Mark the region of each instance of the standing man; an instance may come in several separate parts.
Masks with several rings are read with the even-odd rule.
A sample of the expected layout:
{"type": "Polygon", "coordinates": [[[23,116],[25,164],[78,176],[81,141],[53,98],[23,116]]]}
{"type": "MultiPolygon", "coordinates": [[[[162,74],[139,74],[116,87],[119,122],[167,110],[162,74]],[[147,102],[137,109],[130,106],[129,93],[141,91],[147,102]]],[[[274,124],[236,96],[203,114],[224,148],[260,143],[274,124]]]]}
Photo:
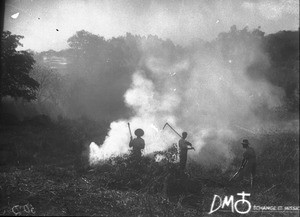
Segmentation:
{"type": "Polygon", "coordinates": [[[137,158],[141,157],[142,153],[142,151],[145,147],[145,142],[143,138],[140,138],[144,135],[144,131],[143,130],[139,128],[140,129],[135,130],[135,135],[138,137],[133,139],[131,138],[129,145],[129,147],[132,147],[132,155],[135,157],[139,157],[137,158]]]}
{"type": "Polygon", "coordinates": [[[188,132],[183,132],[182,134],[182,138],[180,139],[178,143],[179,144],[179,148],[180,164],[180,168],[183,173],[184,171],[186,166],[187,158],[187,151],[191,149],[192,149],[196,150],[192,147],[192,144],[185,140],[188,134],[186,133],[188,132]]]}
{"type": "Polygon", "coordinates": [[[244,139],[241,144],[245,150],[245,151],[243,154],[243,159],[240,168],[239,167],[240,177],[242,178],[246,176],[246,177],[250,175],[251,184],[251,188],[253,187],[254,179],[254,178],[256,174],[256,154],[253,148],[249,146],[250,144],[248,140],[246,139],[244,139]]]}

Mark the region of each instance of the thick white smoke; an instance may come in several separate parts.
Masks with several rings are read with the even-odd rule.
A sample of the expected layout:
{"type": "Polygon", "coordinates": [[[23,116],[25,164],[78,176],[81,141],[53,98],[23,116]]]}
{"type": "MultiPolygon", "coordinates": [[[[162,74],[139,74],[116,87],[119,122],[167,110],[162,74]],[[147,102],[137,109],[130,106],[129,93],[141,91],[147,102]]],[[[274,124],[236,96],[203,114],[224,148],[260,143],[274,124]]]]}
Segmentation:
{"type": "Polygon", "coordinates": [[[95,163],[115,155],[121,155],[129,152],[129,144],[130,137],[127,123],[129,122],[133,131],[138,128],[142,128],[145,132],[144,138],[146,145],[144,154],[149,154],[155,151],[165,150],[180,139],[171,129],[161,130],[166,122],[170,123],[180,134],[183,130],[188,132],[188,139],[197,150],[189,155],[198,162],[209,162],[217,156],[223,156],[226,160],[231,158],[228,141],[239,139],[238,130],[244,131],[246,135],[258,132],[260,127],[268,124],[255,113],[258,107],[263,105],[269,108],[275,108],[281,105],[281,99],[284,95],[282,90],[274,87],[266,81],[251,79],[246,72],[247,67],[258,57],[268,64],[267,58],[264,59],[264,54],[260,52],[259,48],[253,49],[252,57],[241,59],[239,63],[233,62],[239,60],[230,60],[226,62],[217,54],[196,53],[192,57],[173,64],[161,58],[150,56],[146,57],[146,65],[150,72],[138,71],[133,74],[131,86],[124,95],[124,99],[128,107],[134,111],[135,116],[128,120],[121,120],[111,123],[110,130],[103,144],[99,147],[94,142],[90,146],[90,163],[95,163]],[[208,146],[210,153],[201,154],[202,148],[208,146]],[[235,68],[230,66],[235,63],[235,68]]]}
{"type": "Polygon", "coordinates": [[[138,71],[133,74],[133,79],[131,88],[126,92],[124,97],[127,105],[134,110],[136,115],[132,118],[128,120],[121,120],[111,123],[110,128],[111,128],[103,144],[100,148],[93,142],[90,146],[90,163],[93,164],[100,160],[104,160],[112,156],[116,156],[128,153],[129,151],[129,145],[130,135],[128,125],[130,123],[132,133],[134,137],[134,131],[138,128],[142,128],[146,134],[143,137],[146,143],[144,154],[149,154],[158,151],[164,150],[178,139],[174,133],[170,131],[162,129],[166,122],[176,126],[176,119],[173,114],[181,99],[173,92],[167,93],[162,95],[156,92],[153,82],[146,78],[144,73],[142,71],[138,71]]]}

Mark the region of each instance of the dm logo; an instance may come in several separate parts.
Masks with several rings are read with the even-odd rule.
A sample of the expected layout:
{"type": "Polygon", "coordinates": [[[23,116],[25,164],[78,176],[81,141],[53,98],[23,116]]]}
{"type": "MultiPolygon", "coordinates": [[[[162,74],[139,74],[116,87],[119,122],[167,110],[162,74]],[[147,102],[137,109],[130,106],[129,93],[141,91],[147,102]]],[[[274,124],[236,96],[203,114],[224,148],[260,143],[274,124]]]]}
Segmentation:
{"type": "Polygon", "coordinates": [[[220,209],[221,208],[223,209],[226,205],[227,207],[231,206],[231,212],[234,213],[234,211],[235,211],[240,214],[248,214],[251,209],[251,203],[247,200],[245,198],[246,196],[250,196],[250,193],[247,193],[243,192],[241,193],[237,193],[237,195],[242,197],[242,199],[238,200],[235,203],[234,201],[234,197],[232,194],[228,199],[228,196],[225,196],[223,200],[222,199],[220,196],[216,195],[214,195],[209,214],[211,214],[220,209]],[[238,205],[238,204],[243,205],[243,208],[245,204],[247,205],[247,209],[245,210],[239,210],[238,205]],[[215,203],[218,199],[219,203],[220,204],[216,207],[215,208],[215,203]]]}

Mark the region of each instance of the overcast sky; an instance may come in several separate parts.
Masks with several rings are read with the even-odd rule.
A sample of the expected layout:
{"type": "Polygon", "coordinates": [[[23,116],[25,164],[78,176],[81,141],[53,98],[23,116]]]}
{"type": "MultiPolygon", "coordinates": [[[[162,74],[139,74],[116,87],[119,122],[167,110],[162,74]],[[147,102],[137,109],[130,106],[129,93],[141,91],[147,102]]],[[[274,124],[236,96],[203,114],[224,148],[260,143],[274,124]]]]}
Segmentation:
{"type": "Polygon", "coordinates": [[[4,30],[8,30],[15,34],[23,35],[25,38],[21,41],[24,45],[23,49],[31,49],[39,52],[50,49],[57,50],[63,49],[67,47],[67,39],[73,35],[78,31],[83,29],[92,33],[101,35],[107,39],[124,35],[128,32],[142,36],[150,34],[157,35],[162,38],[169,38],[179,44],[184,44],[195,38],[200,38],[206,40],[214,39],[220,32],[229,30],[231,26],[235,24],[240,29],[247,26],[251,29],[261,26],[262,30],[268,34],[283,30],[297,30],[299,26],[299,0],[8,0],[6,2],[4,26],[4,30]]]}

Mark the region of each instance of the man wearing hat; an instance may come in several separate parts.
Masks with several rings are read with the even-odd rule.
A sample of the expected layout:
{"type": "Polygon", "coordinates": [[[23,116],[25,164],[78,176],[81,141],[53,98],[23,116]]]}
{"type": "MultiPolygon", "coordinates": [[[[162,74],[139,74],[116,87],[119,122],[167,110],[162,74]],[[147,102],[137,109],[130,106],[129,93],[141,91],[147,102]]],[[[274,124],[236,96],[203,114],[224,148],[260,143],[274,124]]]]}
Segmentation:
{"type": "Polygon", "coordinates": [[[251,183],[251,187],[253,187],[254,177],[256,173],[256,156],[255,152],[253,148],[249,146],[250,144],[248,140],[246,139],[244,139],[241,144],[242,144],[245,151],[243,154],[243,159],[239,170],[240,174],[240,178],[242,178],[250,175],[251,183]]]}
{"type": "Polygon", "coordinates": [[[144,135],[144,131],[143,130],[139,128],[140,129],[135,130],[135,134],[137,137],[133,139],[131,138],[129,145],[129,147],[132,147],[132,152],[133,156],[137,157],[141,157],[142,151],[145,147],[145,143],[144,139],[143,139],[140,137],[144,135]]]}

